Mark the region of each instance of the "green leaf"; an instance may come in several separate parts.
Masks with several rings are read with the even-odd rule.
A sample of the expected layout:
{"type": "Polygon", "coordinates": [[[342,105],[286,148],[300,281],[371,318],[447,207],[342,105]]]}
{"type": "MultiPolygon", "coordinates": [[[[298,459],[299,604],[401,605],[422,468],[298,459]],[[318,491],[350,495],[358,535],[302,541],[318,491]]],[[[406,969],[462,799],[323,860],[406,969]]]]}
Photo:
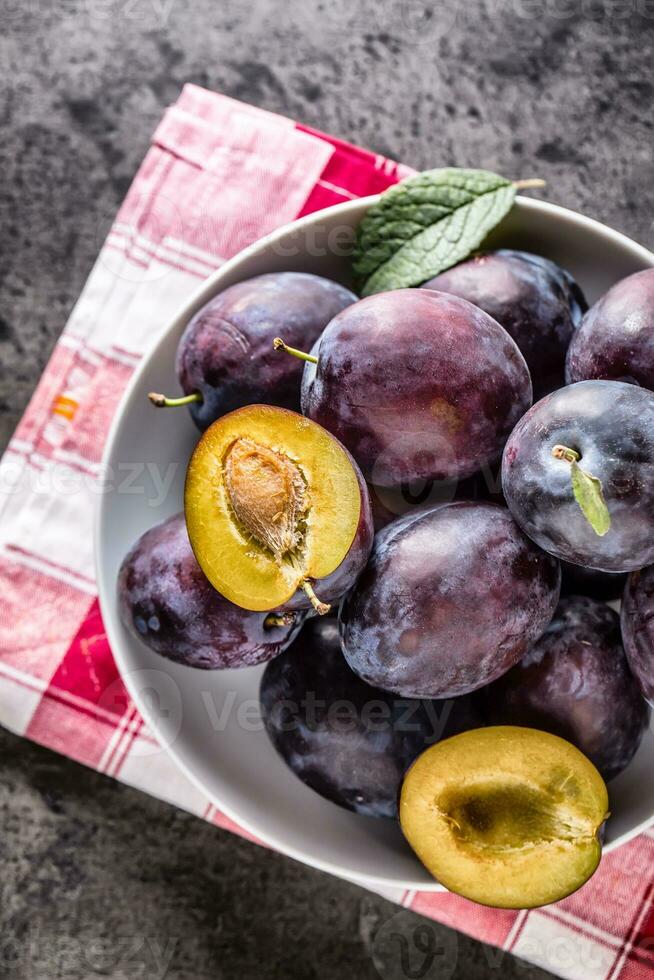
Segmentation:
{"type": "Polygon", "coordinates": [[[575,498],[588,522],[598,536],[603,536],[609,531],[611,524],[611,518],[603,495],[601,481],[582,469],[574,460],[571,464],[571,474],[573,491],[575,498]]]}
{"type": "Polygon", "coordinates": [[[516,187],[511,181],[485,170],[447,168],[423,172],[392,187],[368,211],[360,223],[353,258],[354,275],[363,296],[391,289],[417,286],[469,256],[509,211],[515,199],[516,187]]]}

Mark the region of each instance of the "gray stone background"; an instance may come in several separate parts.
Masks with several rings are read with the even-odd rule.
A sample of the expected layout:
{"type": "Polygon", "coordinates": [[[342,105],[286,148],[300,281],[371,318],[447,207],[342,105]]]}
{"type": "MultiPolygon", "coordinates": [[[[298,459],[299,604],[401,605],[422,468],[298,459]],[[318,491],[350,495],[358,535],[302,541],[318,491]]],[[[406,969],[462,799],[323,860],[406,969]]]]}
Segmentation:
{"type": "MultiPolygon", "coordinates": [[[[654,162],[653,145],[654,0],[342,0],[2,0],[0,7],[0,124],[0,448],[4,446],[31,394],[164,108],[189,80],[288,115],[421,168],[444,164],[486,166],[512,177],[539,176],[548,179],[550,199],[600,219],[653,247],[654,162]]],[[[96,977],[196,980],[228,978],[375,978],[402,980],[409,974],[384,938],[391,926],[411,940],[422,919],[398,909],[379,898],[243,841],[5,733],[0,733],[0,976],[38,979],[96,977]]],[[[427,927],[437,955],[427,971],[412,960],[413,976],[425,978],[543,977],[547,975],[440,927],[427,927]]]]}

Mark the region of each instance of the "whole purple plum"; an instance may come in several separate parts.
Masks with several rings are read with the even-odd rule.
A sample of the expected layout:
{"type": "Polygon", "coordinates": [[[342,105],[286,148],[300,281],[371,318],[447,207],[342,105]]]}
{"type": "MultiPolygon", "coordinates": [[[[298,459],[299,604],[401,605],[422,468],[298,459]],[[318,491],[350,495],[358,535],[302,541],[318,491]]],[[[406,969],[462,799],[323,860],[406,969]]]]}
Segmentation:
{"type": "Polygon", "coordinates": [[[531,373],[535,396],[540,396],[563,385],[566,350],[575,330],[588,307],[580,287],[569,273],[551,260],[526,252],[502,249],[471,258],[431,279],[422,287],[454,294],[478,306],[503,326],[515,341],[524,356],[531,373]]]}
{"type": "Polygon", "coordinates": [[[262,663],[278,655],[293,641],[304,619],[303,613],[269,614],[246,611],[234,605],[217,593],[205,578],[191,550],[183,514],[178,514],[147,531],[139,538],[122,563],[117,584],[121,616],[126,627],[153,651],[175,662],[202,669],[236,668],[262,663]]]}
{"type": "Polygon", "coordinates": [[[654,269],[647,269],[619,281],[585,315],[569,346],[566,363],[566,376],[568,383],[589,379],[619,380],[637,384],[649,389],[654,389],[654,269]]]}
{"type": "Polygon", "coordinates": [[[621,627],[625,651],[632,671],[644,696],[650,704],[654,707],[654,564],[648,567],[635,571],[630,575],[624,592],[621,610],[621,627]]]}
{"type": "Polygon", "coordinates": [[[308,364],[302,384],[302,411],[337,436],[352,453],[369,481],[385,487],[416,481],[457,479],[469,476],[500,454],[507,435],[531,402],[531,383],[527,366],[514,341],[492,318],[463,299],[429,290],[405,289],[369,296],[346,309],[330,322],[319,341],[317,365],[308,364]]]}
{"type": "Polygon", "coordinates": [[[458,502],[400,517],[377,535],[368,566],[340,607],[340,624],[343,652],[351,668],[366,682],[406,697],[446,698],[459,696],[484,686],[512,667],[541,635],[553,615],[559,597],[560,571],[558,562],[538,548],[518,529],[507,509],[494,504],[458,502]]]}
{"type": "Polygon", "coordinates": [[[502,474],[503,490],[509,509],[524,532],[543,548],[563,560],[608,572],[626,572],[654,561],[654,393],[633,385],[609,381],[584,381],[562,389],[543,398],[518,423],[505,446],[502,474]],[[594,527],[581,508],[573,487],[574,465],[590,479],[583,480],[585,493],[589,486],[596,502],[599,488],[611,524],[594,527]]]}
{"type": "Polygon", "coordinates": [[[470,696],[441,702],[400,699],[367,685],[352,672],[342,656],[336,620],[328,618],[310,620],[291,648],[267,665],[261,680],[260,697],[265,727],[276,749],[293,772],[307,785],[327,799],[361,815],[395,818],[400,784],[408,767],[427,746],[439,740],[482,724],[481,715],[470,696]]]}
{"type": "Polygon", "coordinates": [[[558,735],[575,745],[593,762],[605,779],[612,779],[625,769],[637,750],[648,722],[649,711],[629,667],[621,642],[619,617],[608,605],[586,597],[572,596],[562,600],[548,628],[522,660],[484,692],[491,724],[533,727],[558,735]]]}
{"type": "Polygon", "coordinates": [[[273,340],[281,332],[292,346],[311,347],[332,317],[357,300],[356,296],[338,283],[308,273],[285,272],[262,275],[228,287],[207,303],[190,321],[183,334],[178,348],[176,365],[179,381],[185,395],[198,395],[202,400],[189,406],[194,421],[202,431],[221,415],[250,403],[265,403],[299,411],[302,364],[293,358],[280,357],[273,351],[273,340]]]}

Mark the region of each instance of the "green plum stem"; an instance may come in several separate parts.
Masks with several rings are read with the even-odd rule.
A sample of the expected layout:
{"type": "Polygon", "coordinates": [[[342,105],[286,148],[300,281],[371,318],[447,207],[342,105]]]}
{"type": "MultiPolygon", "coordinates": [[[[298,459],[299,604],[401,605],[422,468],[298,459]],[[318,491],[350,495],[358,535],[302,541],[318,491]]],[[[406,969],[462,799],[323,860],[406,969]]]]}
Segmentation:
{"type": "Polygon", "coordinates": [[[577,451],[571,448],[558,444],[552,448],[552,456],[557,459],[564,460],[569,463],[578,462],[581,458],[581,454],[577,451]]]}
{"type": "Polygon", "coordinates": [[[317,597],[309,580],[306,579],[302,581],[301,586],[303,590],[309,599],[313,607],[319,615],[325,615],[330,611],[331,607],[329,604],[323,602],[317,597]]]}
{"type": "Polygon", "coordinates": [[[546,185],[546,181],[539,178],[530,178],[526,179],[520,180],[512,182],[514,186],[517,190],[538,189],[543,189],[546,185]]]}
{"type": "Polygon", "coordinates": [[[582,457],[580,453],[572,448],[557,444],[552,448],[552,456],[557,459],[569,463],[572,488],[574,497],[584,516],[596,534],[602,538],[611,528],[611,517],[605,500],[601,481],[596,477],[579,466],[579,461],[582,457]]]}
{"type": "Polygon", "coordinates": [[[315,356],[292,347],[288,346],[281,338],[278,337],[273,340],[273,348],[276,350],[281,350],[288,354],[305,361],[316,364],[318,363],[318,358],[315,356]]]}
{"type": "Polygon", "coordinates": [[[193,392],[192,394],[175,398],[170,398],[162,394],[151,391],[148,395],[150,402],[157,407],[177,407],[197,403],[202,403],[202,396],[200,392],[193,392]]]}

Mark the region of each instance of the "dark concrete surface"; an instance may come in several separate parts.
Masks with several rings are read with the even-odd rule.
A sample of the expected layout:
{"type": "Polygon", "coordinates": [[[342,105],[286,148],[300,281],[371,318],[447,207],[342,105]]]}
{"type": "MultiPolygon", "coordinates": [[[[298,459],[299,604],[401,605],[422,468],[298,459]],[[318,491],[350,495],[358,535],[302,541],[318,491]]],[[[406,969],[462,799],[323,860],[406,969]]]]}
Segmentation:
{"type": "MultiPolygon", "coordinates": [[[[654,191],[653,118],[654,2],[647,0],[236,0],[3,0],[0,10],[0,447],[5,445],[45,364],[161,113],[187,79],[282,113],[420,167],[448,164],[486,166],[513,177],[540,176],[548,179],[550,199],[597,217],[652,247],[654,191]]],[[[398,909],[364,891],[274,855],[6,734],[0,732],[0,976],[36,978],[232,978],[382,978],[400,980],[409,975],[397,957],[383,955],[381,936],[398,909]]],[[[544,977],[541,973],[436,926],[428,933],[440,952],[423,978],[544,977]]],[[[410,937],[420,919],[405,912],[391,926],[410,937]]]]}

